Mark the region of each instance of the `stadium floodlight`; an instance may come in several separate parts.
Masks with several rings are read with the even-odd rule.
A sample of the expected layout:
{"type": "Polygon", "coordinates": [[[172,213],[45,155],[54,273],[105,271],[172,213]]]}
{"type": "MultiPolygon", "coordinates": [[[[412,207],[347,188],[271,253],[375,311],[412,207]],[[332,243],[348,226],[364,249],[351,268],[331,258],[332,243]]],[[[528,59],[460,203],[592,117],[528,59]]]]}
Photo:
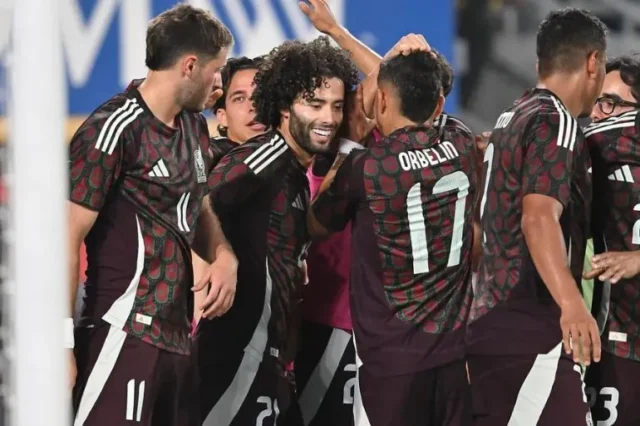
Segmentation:
{"type": "Polygon", "coordinates": [[[12,33],[6,50],[9,76],[8,93],[9,138],[8,145],[9,159],[5,173],[9,196],[9,227],[3,230],[9,252],[4,264],[8,277],[5,282],[8,314],[4,316],[6,336],[5,353],[8,363],[5,391],[9,425],[32,426],[66,426],[70,424],[70,394],[67,371],[67,350],[63,348],[63,317],[69,317],[69,302],[66,222],[67,160],[64,132],[67,104],[61,32],[59,2],[50,0],[15,0],[13,6],[12,33]]]}

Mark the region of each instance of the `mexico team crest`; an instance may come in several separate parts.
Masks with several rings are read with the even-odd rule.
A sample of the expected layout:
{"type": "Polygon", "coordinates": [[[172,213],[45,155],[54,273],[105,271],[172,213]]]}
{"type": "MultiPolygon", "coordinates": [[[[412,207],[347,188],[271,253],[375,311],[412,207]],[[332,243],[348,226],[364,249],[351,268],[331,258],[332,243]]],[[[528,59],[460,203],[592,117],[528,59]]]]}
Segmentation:
{"type": "Polygon", "coordinates": [[[203,183],[207,181],[207,177],[205,167],[205,165],[201,150],[199,147],[198,149],[194,151],[194,159],[197,176],[197,183],[203,183]]]}

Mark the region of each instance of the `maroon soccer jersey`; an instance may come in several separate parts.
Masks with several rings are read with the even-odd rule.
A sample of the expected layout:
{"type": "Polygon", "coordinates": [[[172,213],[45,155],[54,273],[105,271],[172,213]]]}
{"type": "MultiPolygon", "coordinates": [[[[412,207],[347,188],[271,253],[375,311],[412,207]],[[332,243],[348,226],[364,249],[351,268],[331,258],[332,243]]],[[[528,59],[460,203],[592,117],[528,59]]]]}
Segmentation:
{"type": "Polygon", "coordinates": [[[190,249],[197,217],[204,197],[207,193],[207,177],[212,161],[209,149],[209,137],[206,121],[201,114],[183,111],[176,118],[176,128],[169,128],[153,116],[137,90],[140,81],[135,81],[125,92],[115,96],[93,112],[77,131],[70,145],[70,201],[100,213],[85,240],[88,260],[86,291],[86,306],[82,316],[89,322],[101,318],[135,336],[166,350],[186,354],[191,349],[189,336],[192,296],[190,289],[193,278],[190,249]]]}
{"type": "Polygon", "coordinates": [[[564,207],[560,221],[575,281],[580,284],[589,224],[591,192],[590,177],[587,171],[591,164],[583,135],[576,121],[556,96],[548,90],[535,89],[527,92],[498,118],[485,154],[484,192],[481,203],[483,235],[483,248],[468,335],[470,353],[522,354],[545,353],[561,342],[560,311],[537,272],[527,247],[521,226],[523,198],[529,194],[540,194],[557,199],[564,207]]]}
{"type": "Polygon", "coordinates": [[[312,206],[316,219],[330,231],[339,231],[352,220],[351,308],[355,339],[359,355],[365,364],[381,375],[406,374],[438,366],[463,357],[464,333],[471,301],[471,264],[470,259],[473,236],[472,223],[477,182],[475,142],[471,134],[455,125],[442,128],[408,127],[397,130],[388,137],[370,143],[366,150],[352,151],[340,167],[330,188],[319,196],[312,206]]]}
{"type": "Polygon", "coordinates": [[[195,336],[203,354],[207,352],[204,348],[212,347],[210,357],[238,356],[245,350],[261,358],[263,354],[277,358],[281,367],[293,359],[299,319],[300,288],[304,280],[300,264],[309,242],[305,219],[309,203],[309,188],[305,170],[280,133],[273,131],[259,136],[232,150],[219,162],[210,176],[211,200],[227,237],[235,252],[239,262],[238,279],[234,304],[226,314],[219,318],[201,321],[195,336]]]}
{"type": "Polygon", "coordinates": [[[239,144],[226,137],[219,137],[215,138],[211,138],[209,147],[213,156],[214,166],[229,152],[235,147],[239,146],[239,144]]]}
{"type": "MultiPolygon", "coordinates": [[[[594,192],[598,198],[598,204],[594,203],[594,238],[598,241],[604,241],[604,248],[596,244],[597,251],[632,251],[640,249],[640,114],[635,110],[592,124],[584,129],[593,162],[593,172],[594,192]]],[[[603,338],[603,348],[621,357],[640,361],[640,276],[611,285],[608,317],[603,338]]]]}

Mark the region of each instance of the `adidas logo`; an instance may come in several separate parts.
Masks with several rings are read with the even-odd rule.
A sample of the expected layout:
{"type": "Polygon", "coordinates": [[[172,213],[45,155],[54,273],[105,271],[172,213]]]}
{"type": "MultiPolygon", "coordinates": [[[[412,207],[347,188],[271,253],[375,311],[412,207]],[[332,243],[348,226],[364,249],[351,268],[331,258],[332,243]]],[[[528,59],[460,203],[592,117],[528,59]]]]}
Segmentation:
{"type": "Polygon", "coordinates": [[[608,177],[609,180],[614,181],[633,183],[634,181],[629,165],[625,165],[620,168],[614,171],[614,173],[610,174],[608,177]]]}
{"type": "Polygon", "coordinates": [[[300,210],[305,211],[305,206],[300,195],[298,195],[291,205],[295,208],[300,210]]]}
{"type": "Polygon", "coordinates": [[[153,167],[149,174],[150,177],[163,177],[168,178],[169,174],[168,170],[165,165],[164,161],[161,158],[153,167]]]}

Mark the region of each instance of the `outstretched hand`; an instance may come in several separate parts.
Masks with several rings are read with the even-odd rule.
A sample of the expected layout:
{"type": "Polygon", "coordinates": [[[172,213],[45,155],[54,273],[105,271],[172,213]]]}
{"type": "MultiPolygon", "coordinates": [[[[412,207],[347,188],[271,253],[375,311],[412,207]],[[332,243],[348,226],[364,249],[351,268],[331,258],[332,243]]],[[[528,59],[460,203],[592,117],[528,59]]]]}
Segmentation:
{"type": "Polygon", "coordinates": [[[307,2],[303,1],[299,1],[299,6],[302,12],[306,15],[317,30],[325,34],[328,34],[339,26],[336,18],[330,8],[326,0],[307,0],[307,2]]]}

